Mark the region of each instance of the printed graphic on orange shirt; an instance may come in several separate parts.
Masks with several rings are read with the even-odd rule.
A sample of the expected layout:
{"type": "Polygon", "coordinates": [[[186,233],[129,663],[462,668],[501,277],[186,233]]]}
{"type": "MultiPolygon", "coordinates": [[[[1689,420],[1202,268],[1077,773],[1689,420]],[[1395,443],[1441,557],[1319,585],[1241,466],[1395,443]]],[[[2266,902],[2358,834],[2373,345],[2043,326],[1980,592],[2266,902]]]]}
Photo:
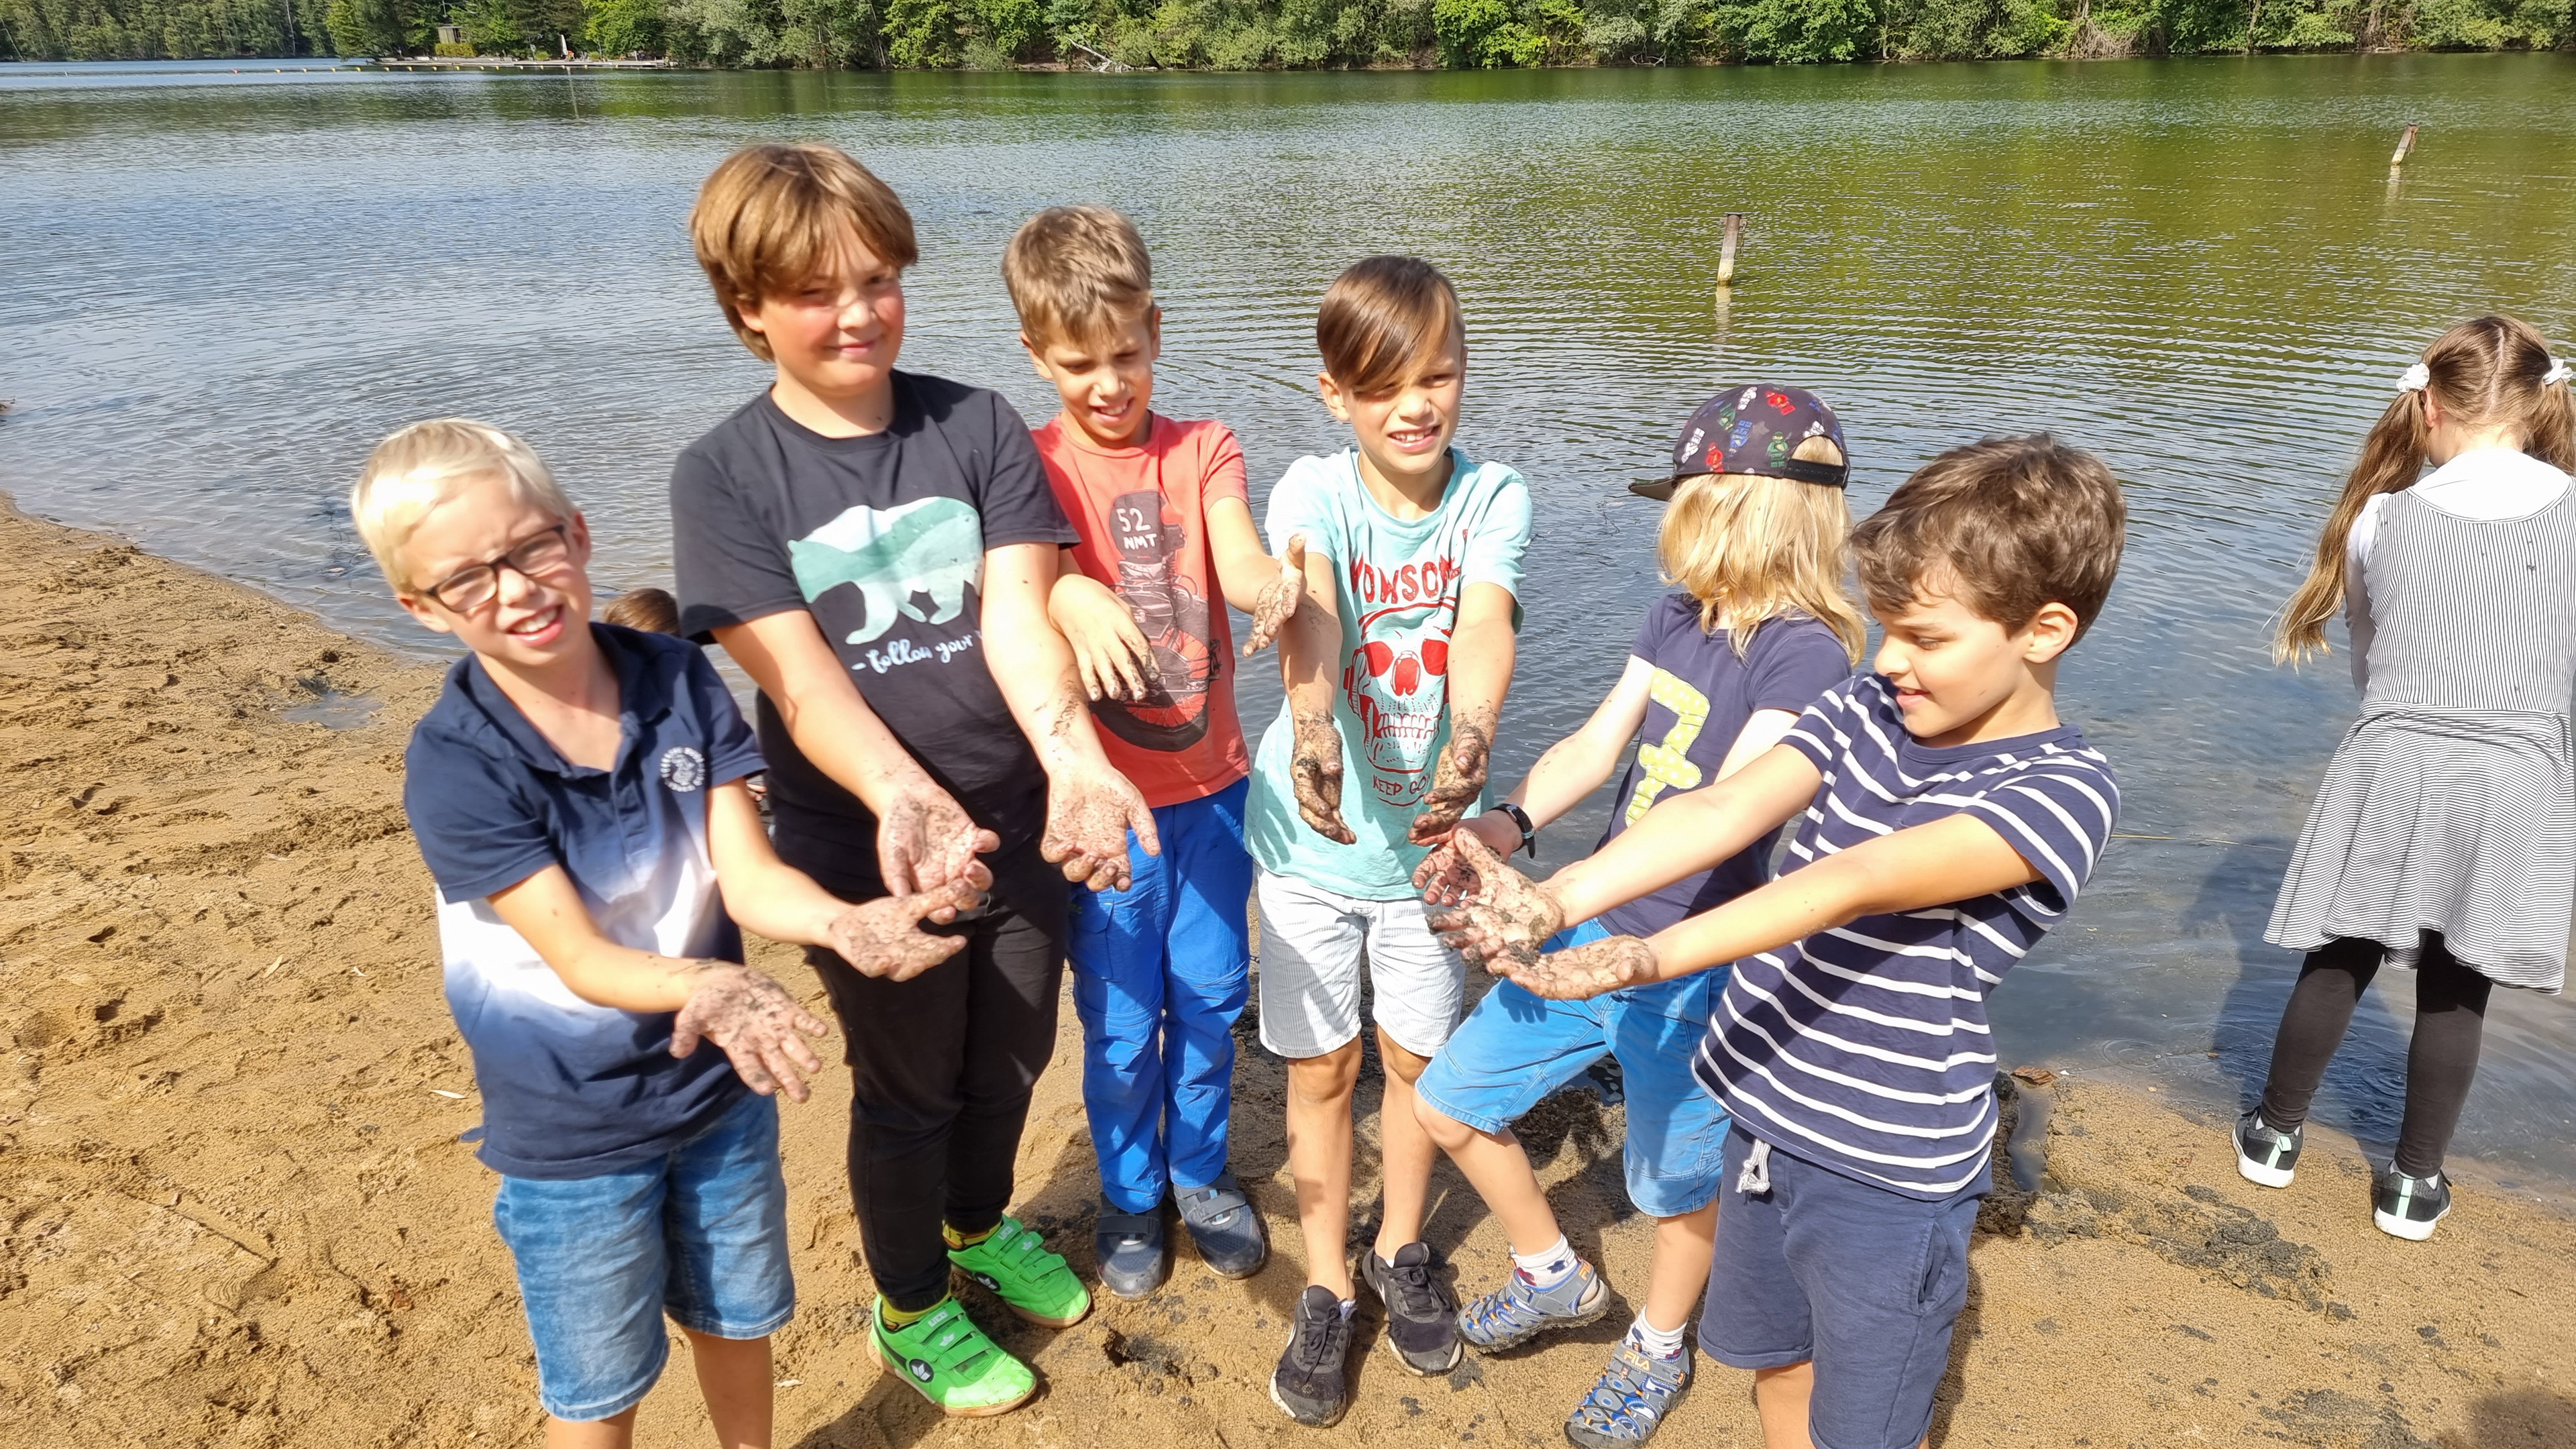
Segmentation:
{"type": "Polygon", "coordinates": [[[1109,511],[1119,577],[1115,589],[1137,618],[1153,652],[1157,670],[1147,679],[1147,697],[1138,703],[1099,702],[1094,716],[1118,738],[1140,748],[1163,752],[1181,751],[1204,739],[1209,726],[1209,692],[1221,665],[1210,644],[1210,603],[1175,564],[1188,536],[1184,523],[1170,513],[1160,492],[1142,491],[1117,496],[1109,511]]]}
{"type": "Polygon", "coordinates": [[[1361,560],[1350,564],[1347,580],[1355,607],[1360,642],[1346,665],[1342,688],[1361,729],[1361,752],[1370,768],[1372,790],[1380,802],[1395,809],[1418,805],[1429,789],[1434,744],[1444,716],[1450,640],[1455,626],[1461,568],[1455,556],[1443,553],[1389,570],[1361,560]]]}

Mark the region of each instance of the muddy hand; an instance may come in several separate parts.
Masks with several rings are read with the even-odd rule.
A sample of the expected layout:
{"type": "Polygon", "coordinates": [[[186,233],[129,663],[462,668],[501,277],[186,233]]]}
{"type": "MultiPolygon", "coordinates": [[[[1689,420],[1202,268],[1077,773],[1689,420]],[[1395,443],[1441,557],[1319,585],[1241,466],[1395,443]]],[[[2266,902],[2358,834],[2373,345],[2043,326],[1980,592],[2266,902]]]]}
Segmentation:
{"type": "Polygon", "coordinates": [[[887,889],[898,896],[933,890],[967,879],[976,864],[976,855],[998,849],[998,836],[975,825],[953,798],[925,777],[900,791],[881,817],[877,839],[881,873],[887,889]]]}
{"type": "Polygon", "coordinates": [[[1292,784],[1301,818],[1315,832],[1342,845],[1354,844],[1357,838],[1340,815],[1343,768],[1341,740],[1328,715],[1320,713],[1299,713],[1294,718],[1294,752],[1291,766],[1292,784]]]}
{"type": "Polygon", "coordinates": [[[1656,953],[1645,940],[1631,936],[1619,936],[1529,959],[1509,954],[1492,969],[1537,996],[1552,999],[1583,999],[1658,980],[1656,953]]]}
{"type": "Polygon", "coordinates": [[[1456,833],[1433,849],[1417,867],[1412,876],[1412,883],[1428,904],[1446,907],[1460,906],[1471,898],[1478,884],[1475,872],[1461,862],[1454,844],[1456,837],[1456,833]]]}
{"type": "Polygon", "coordinates": [[[1450,842],[1460,833],[1476,834],[1498,857],[1507,859],[1518,846],[1519,832],[1506,816],[1490,813],[1461,821],[1450,837],[1429,853],[1412,874],[1412,882],[1427,903],[1440,906],[1459,905],[1475,888],[1477,877],[1473,871],[1463,866],[1450,842]]]}
{"type": "Polygon", "coordinates": [[[1516,872],[1471,831],[1454,833],[1443,849],[1453,857],[1442,879],[1457,894],[1454,902],[1430,915],[1429,924],[1452,949],[1499,972],[1501,959],[1535,960],[1539,946],[1563,928],[1563,910],[1545,888],[1516,872]]]}
{"type": "Polygon", "coordinates": [[[1409,833],[1414,844],[1433,844],[1446,838],[1481,794],[1486,782],[1490,752],[1490,728],[1473,720],[1456,721],[1451,742],[1439,757],[1432,787],[1424,798],[1424,811],[1414,820],[1409,833]]]}
{"type": "Polygon", "coordinates": [[[1085,691],[1090,701],[1140,702],[1149,696],[1148,680],[1159,683],[1159,666],[1130,606],[1122,597],[1097,581],[1086,577],[1060,580],[1050,602],[1050,617],[1073,651],[1085,691]]]}
{"type": "Polygon", "coordinates": [[[1295,616],[1305,595],[1307,582],[1305,568],[1305,538],[1302,532],[1290,535],[1280,561],[1280,575],[1261,590],[1252,611],[1252,630],[1240,653],[1247,657],[1268,645],[1295,616]]]}
{"type": "Polygon", "coordinates": [[[676,1016],[670,1048],[673,1057],[691,1056],[702,1037],[724,1050],[744,1084],[764,1095],[782,1091],[793,1101],[804,1102],[810,1094],[801,1074],[818,1071],[822,1064],[803,1038],[828,1036],[830,1026],[805,1011],[783,986],[768,976],[738,964],[712,961],[698,963],[699,982],[676,1016]]]}
{"type": "Polygon", "coordinates": [[[1159,855],[1159,840],[1151,811],[1133,785],[1114,769],[1100,767],[1068,772],[1050,782],[1047,822],[1041,845],[1042,858],[1060,865],[1068,881],[1088,884],[1094,891],[1125,890],[1130,885],[1131,869],[1127,841],[1131,829],[1147,855],[1159,855]]]}
{"type": "Polygon", "coordinates": [[[981,862],[975,862],[968,881],[912,895],[886,897],[849,908],[833,919],[826,930],[831,947],[862,975],[905,981],[949,959],[968,943],[965,935],[930,935],[919,928],[926,920],[944,924],[981,904],[991,876],[981,862]]]}

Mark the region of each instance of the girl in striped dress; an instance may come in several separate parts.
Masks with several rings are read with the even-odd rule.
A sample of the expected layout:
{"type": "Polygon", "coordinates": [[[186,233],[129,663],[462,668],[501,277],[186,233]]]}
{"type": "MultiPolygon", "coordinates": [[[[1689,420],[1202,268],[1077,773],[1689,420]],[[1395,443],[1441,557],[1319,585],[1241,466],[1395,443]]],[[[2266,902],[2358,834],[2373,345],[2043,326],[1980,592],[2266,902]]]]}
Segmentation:
{"type": "Polygon", "coordinates": [[[2374,1222],[2406,1240],[2428,1239],[2452,1202],[2442,1160],[2474,1075],[2492,985],[2560,992],[2576,890],[2576,739],[2571,739],[2570,702],[2576,682],[2576,413],[2568,368],[2528,324],[2490,315],[2452,327],[2406,372],[2329,517],[2308,577],[2284,611],[2274,653],[2287,661],[2325,650],[2324,624],[2340,605],[2349,623],[2362,714],[2333,755],[2289,868],[2265,939],[2308,954],[2280,1024],[2263,1098],[2233,1132],[2240,1174],[2268,1188],[2290,1184],[2310,1103],[2363,991],[2384,961],[2415,969],[2418,1010],[2395,1162],[2374,1180],[2374,1222]]]}

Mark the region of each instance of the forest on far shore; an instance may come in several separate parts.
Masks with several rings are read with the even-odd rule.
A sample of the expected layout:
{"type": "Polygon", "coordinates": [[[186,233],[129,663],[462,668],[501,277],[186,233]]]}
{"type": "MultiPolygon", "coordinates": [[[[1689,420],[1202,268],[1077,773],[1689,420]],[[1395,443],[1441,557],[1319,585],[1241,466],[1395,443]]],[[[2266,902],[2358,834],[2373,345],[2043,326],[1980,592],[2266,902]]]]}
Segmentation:
{"type": "Polygon", "coordinates": [[[2280,51],[2551,49],[2576,43],[2576,0],[0,0],[0,59],[84,60],[420,54],[653,56],[716,67],[1000,68],[1036,64],[1241,70],[1343,67],[1485,68],[1584,65],[1847,62],[2038,57],[2082,58],[2280,51]],[[463,39],[438,45],[441,25],[458,26],[463,39]]]}

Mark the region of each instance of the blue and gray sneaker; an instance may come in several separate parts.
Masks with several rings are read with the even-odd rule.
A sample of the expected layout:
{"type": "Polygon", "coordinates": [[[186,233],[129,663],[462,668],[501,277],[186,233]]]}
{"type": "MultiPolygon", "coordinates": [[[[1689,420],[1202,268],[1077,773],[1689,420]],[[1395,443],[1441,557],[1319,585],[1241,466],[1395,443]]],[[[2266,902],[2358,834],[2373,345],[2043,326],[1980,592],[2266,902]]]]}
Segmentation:
{"type": "Polygon", "coordinates": [[[1159,1204],[1148,1213],[1132,1214],[1120,1212],[1104,1199],[1095,1222],[1095,1256],[1102,1284],[1114,1296],[1125,1301],[1148,1297],[1163,1285],[1169,1274],[1171,1259],[1159,1204]]]}
{"type": "Polygon", "coordinates": [[[2290,1186],[2302,1144],[2303,1128],[2293,1128],[2285,1132],[2265,1124],[2258,1109],[2241,1115],[2232,1133],[2240,1176],[2259,1185],[2274,1188],[2290,1186]]]}
{"type": "Polygon", "coordinates": [[[2427,1177],[2411,1177],[2393,1168],[2378,1176],[2374,1184],[2374,1223],[2385,1233],[2411,1241],[2425,1241],[2432,1236],[2439,1220],[2451,1210],[2452,1198],[2447,1176],[2438,1171],[2427,1177]]]}
{"type": "Polygon", "coordinates": [[[1494,1352],[1514,1347],[1539,1333],[1596,1322],[1607,1310],[1609,1301],[1606,1285],[1589,1263],[1578,1259],[1573,1270],[1557,1283],[1542,1290],[1529,1274],[1516,1266],[1502,1289],[1475,1299],[1457,1313],[1459,1336],[1482,1352],[1494,1352]]]}
{"type": "Polygon", "coordinates": [[[1589,1394],[1576,1408],[1563,1427],[1569,1441],[1586,1449],[1606,1449],[1646,1443],[1691,1381],[1691,1362],[1688,1347],[1668,1357],[1652,1354],[1639,1345],[1633,1333],[1623,1338],[1589,1394]]]}
{"type": "Polygon", "coordinates": [[[1203,1187],[1174,1186],[1173,1195],[1182,1221],[1206,1266],[1223,1278],[1240,1279],[1253,1275],[1265,1264],[1267,1248],[1266,1232],[1261,1218],[1230,1171],[1221,1173],[1215,1182],[1203,1187]]]}

